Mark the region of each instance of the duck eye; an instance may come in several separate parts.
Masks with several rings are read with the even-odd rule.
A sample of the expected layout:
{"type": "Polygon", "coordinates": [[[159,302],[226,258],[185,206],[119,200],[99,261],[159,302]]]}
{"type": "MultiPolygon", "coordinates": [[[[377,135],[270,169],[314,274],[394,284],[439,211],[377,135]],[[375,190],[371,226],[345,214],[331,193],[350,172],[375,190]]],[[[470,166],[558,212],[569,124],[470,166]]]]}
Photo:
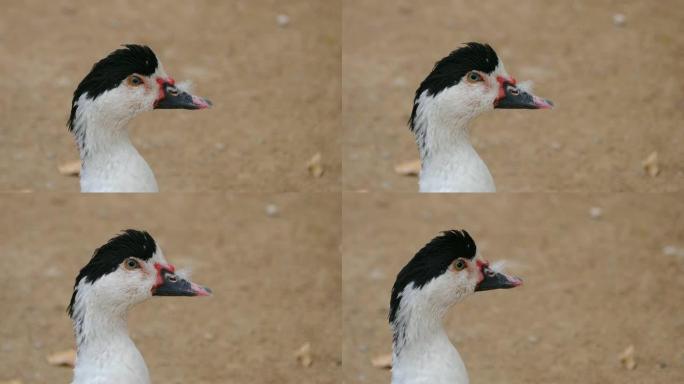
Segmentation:
{"type": "Polygon", "coordinates": [[[474,71],[470,71],[466,76],[468,82],[472,83],[479,82],[483,80],[481,75],[478,72],[474,71]]]}
{"type": "Polygon", "coordinates": [[[132,86],[138,86],[144,83],[144,82],[140,76],[136,75],[131,75],[128,79],[128,83],[132,86]]]}
{"type": "Polygon", "coordinates": [[[129,258],[124,261],[124,266],[127,270],[131,270],[138,269],[140,266],[137,260],[133,258],[129,258]]]}
{"type": "Polygon", "coordinates": [[[457,259],[454,263],[454,265],[455,269],[459,271],[465,269],[466,267],[466,262],[462,259],[457,259]]]}

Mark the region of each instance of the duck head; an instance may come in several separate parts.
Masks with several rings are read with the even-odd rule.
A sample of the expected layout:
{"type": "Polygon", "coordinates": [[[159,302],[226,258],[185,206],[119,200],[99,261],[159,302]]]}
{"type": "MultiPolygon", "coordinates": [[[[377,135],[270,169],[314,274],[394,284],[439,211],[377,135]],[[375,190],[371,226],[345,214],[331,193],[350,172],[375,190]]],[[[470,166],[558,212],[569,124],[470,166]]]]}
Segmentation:
{"type": "Polygon", "coordinates": [[[132,306],[155,296],[209,296],[212,292],[207,288],[194,283],[176,274],[174,265],[167,262],[162,251],[151,236],[147,232],[129,229],[118,235],[96,250],[87,265],[82,268],[77,277],[68,311],[70,317],[77,319],[80,310],[87,306],[118,314],[124,313],[132,306]]]}
{"type": "Polygon", "coordinates": [[[166,73],[161,62],[148,46],[128,44],[94,64],[91,70],[79,84],[73,96],[71,113],[68,124],[70,130],[74,131],[80,119],[88,112],[94,112],[108,120],[111,126],[121,126],[135,116],[145,111],[156,109],[203,109],[211,107],[211,102],[179,88],[173,78],[166,73]]]}
{"type": "Polygon", "coordinates": [[[487,261],[478,256],[475,243],[466,231],[449,230],[434,238],[419,251],[399,273],[393,287],[391,296],[389,321],[393,325],[400,315],[413,311],[431,311],[439,318],[451,306],[478,291],[513,288],[522,285],[521,279],[494,270],[487,261]]]}
{"type": "Polygon", "coordinates": [[[429,146],[437,146],[445,133],[434,130],[460,131],[464,129],[469,121],[484,112],[496,109],[548,109],[554,107],[552,102],[534,95],[527,86],[520,86],[514,77],[510,76],[496,53],[489,45],[471,42],[453,51],[436,63],[433,69],[421,83],[415,93],[413,108],[409,122],[410,128],[416,135],[422,156],[429,146]],[[430,139],[437,143],[429,143],[430,139]]]}

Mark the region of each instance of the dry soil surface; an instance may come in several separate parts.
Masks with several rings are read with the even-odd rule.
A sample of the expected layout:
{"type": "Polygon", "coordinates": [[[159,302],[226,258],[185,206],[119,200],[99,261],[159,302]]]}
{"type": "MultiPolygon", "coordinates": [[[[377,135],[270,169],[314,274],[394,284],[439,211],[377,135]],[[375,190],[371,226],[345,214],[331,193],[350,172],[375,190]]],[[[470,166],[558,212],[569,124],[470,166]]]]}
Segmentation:
{"type": "Polygon", "coordinates": [[[362,195],[345,194],[343,228],[343,376],[346,383],[388,383],[390,373],[370,366],[373,357],[391,352],[391,333],[386,320],[391,288],[397,273],[420,248],[441,230],[466,228],[475,239],[480,255],[491,261],[508,259],[510,272],[523,278],[524,286],[515,289],[480,292],[453,307],[446,317],[446,329],[462,355],[473,383],[667,383],[684,382],[684,235],[684,208],[681,195],[645,196],[624,195],[556,196],[549,195],[465,196],[446,198],[442,196],[362,195]],[[630,344],[635,347],[636,369],[626,370],[617,358],[630,344]],[[591,207],[601,208],[600,217],[591,218],[591,207]]]}
{"type": "Polygon", "coordinates": [[[123,199],[114,197],[80,198],[51,195],[0,197],[1,220],[0,268],[4,273],[0,286],[0,381],[18,379],[25,383],[69,383],[71,378],[71,369],[51,366],[45,360],[49,354],[74,347],[71,323],[65,312],[76,275],[95,249],[122,229],[132,227],[149,230],[164,251],[166,258],[180,268],[193,268],[192,279],[213,289],[214,295],[209,298],[155,298],[134,308],[129,316],[129,328],[150,369],[153,383],[339,383],[340,359],[341,315],[340,310],[339,201],[326,193],[314,196],[290,195],[253,197],[186,196],[168,194],[161,197],[140,196],[123,199]],[[302,367],[294,357],[295,351],[307,342],[311,343],[313,362],[309,368],[302,367]],[[264,211],[269,204],[275,204],[278,212],[273,218],[264,211]]]}
{"type": "Polygon", "coordinates": [[[66,127],[73,91],[94,63],[124,43],[143,43],[153,48],[168,73],[177,80],[193,80],[195,92],[212,100],[215,108],[205,111],[153,111],[137,117],[129,126],[133,142],[155,172],[161,191],[323,191],[338,190],[341,176],[340,151],[340,28],[341,8],[339,0],[314,1],[298,0],[283,2],[272,0],[248,1],[244,0],[146,1],[27,0],[2,2],[0,16],[0,135],[0,190],[78,191],[78,179],[59,175],[57,165],[78,159],[77,147],[66,127]],[[306,162],[318,152],[322,154],[325,172],[321,178],[310,177],[306,162]],[[277,21],[278,14],[289,16],[289,24],[281,28],[277,21]]]}
{"type": "Polygon", "coordinates": [[[380,1],[346,0],[343,11],[343,71],[344,184],[345,190],[372,190],[417,191],[417,179],[398,176],[393,170],[395,164],[419,158],[414,139],[407,127],[415,90],[437,61],[464,42],[473,41],[488,42],[494,47],[509,73],[519,80],[534,80],[537,94],[553,100],[558,108],[550,111],[498,110],[476,119],[470,128],[474,145],[489,167],[500,191],[674,191],[684,189],[684,81],[681,75],[684,71],[684,8],[679,0],[654,1],[545,1],[488,1],[440,0],[425,2],[384,0],[380,1]],[[655,179],[644,174],[640,163],[654,150],[659,154],[661,173],[655,179]],[[621,26],[613,25],[614,14],[623,14],[626,22],[621,26]]]}

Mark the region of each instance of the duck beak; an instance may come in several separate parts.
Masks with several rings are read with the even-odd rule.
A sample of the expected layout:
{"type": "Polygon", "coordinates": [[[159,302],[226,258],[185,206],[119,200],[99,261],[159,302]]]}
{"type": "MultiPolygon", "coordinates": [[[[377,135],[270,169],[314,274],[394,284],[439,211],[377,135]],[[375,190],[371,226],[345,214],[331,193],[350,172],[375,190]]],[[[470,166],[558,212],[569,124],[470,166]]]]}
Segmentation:
{"type": "Polygon", "coordinates": [[[547,99],[544,99],[522,89],[513,84],[507,82],[501,84],[501,88],[499,92],[499,97],[494,102],[494,108],[505,109],[550,109],[554,106],[553,102],[547,99]]]}
{"type": "Polygon", "coordinates": [[[182,278],[167,270],[161,270],[160,272],[161,276],[158,283],[152,289],[152,296],[210,296],[212,292],[208,287],[204,287],[182,278]]]}
{"type": "Polygon", "coordinates": [[[190,110],[211,108],[212,103],[211,101],[178,89],[175,85],[169,82],[165,82],[160,84],[161,89],[160,96],[155,102],[154,109],[190,109],[190,110]]]}
{"type": "Polygon", "coordinates": [[[482,268],[483,279],[476,285],[475,291],[483,291],[497,289],[507,289],[516,287],[522,285],[522,279],[494,271],[490,267],[485,265],[482,268]]]}

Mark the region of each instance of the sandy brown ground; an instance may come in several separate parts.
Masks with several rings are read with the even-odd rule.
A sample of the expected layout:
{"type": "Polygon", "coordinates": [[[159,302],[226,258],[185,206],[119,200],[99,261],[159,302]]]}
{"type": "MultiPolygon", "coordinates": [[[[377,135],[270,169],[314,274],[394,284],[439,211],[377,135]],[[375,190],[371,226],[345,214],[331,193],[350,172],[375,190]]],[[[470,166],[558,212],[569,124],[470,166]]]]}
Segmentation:
{"type": "Polygon", "coordinates": [[[146,196],[82,198],[37,194],[33,196],[0,197],[1,220],[0,270],[4,271],[0,284],[0,381],[19,378],[24,383],[69,383],[72,370],[48,365],[45,357],[53,352],[71,348],[74,343],[70,321],[65,312],[77,272],[88,261],[94,249],[122,229],[131,227],[148,229],[157,240],[169,261],[180,267],[193,268],[192,279],[213,289],[212,298],[155,298],[133,309],[129,321],[129,328],[149,367],[153,381],[157,383],[335,383],[339,382],[341,325],[340,314],[339,197],[329,194],[234,197],[166,195],[152,198],[146,196]],[[305,342],[311,342],[314,362],[310,368],[302,368],[292,355],[305,342]],[[273,203],[280,209],[277,217],[268,217],[264,207],[273,203]]]}
{"type": "Polygon", "coordinates": [[[327,191],[339,189],[341,173],[340,156],[340,4],[338,0],[314,1],[299,0],[217,1],[208,0],[178,1],[143,1],[29,0],[19,2],[3,1],[0,16],[0,184],[0,190],[43,190],[78,191],[78,180],[58,175],[57,165],[70,160],[78,160],[77,148],[65,125],[69,115],[73,90],[95,62],[125,43],[144,43],[153,48],[169,74],[179,80],[193,80],[196,93],[212,100],[216,106],[210,111],[154,111],[132,120],[130,129],[133,142],[155,172],[161,191],[195,191],[218,190],[279,192],[284,191],[327,191]],[[326,171],[321,179],[312,178],[307,171],[306,162],[318,151],[322,154],[326,171]],[[275,18],[280,14],[289,15],[290,25],[279,28],[275,18]]]}
{"type": "Polygon", "coordinates": [[[684,82],[681,75],[684,70],[684,8],[679,0],[651,1],[508,1],[504,0],[488,1],[439,0],[426,2],[384,0],[380,1],[345,0],[343,12],[343,65],[344,189],[349,190],[378,190],[417,191],[417,179],[400,177],[392,171],[395,164],[419,158],[413,136],[406,127],[415,90],[437,61],[466,41],[489,42],[496,50],[510,74],[521,80],[534,80],[537,93],[554,101],[558,107],[552,111],[498,111],[482,116],[472,124],[472,137],[476,148],[489,167],[500,191],[675,191],[684,189],[684,82]],[[653,179],[643,174],[640,163],[653,151],[659,152],[662,173],[653,179]],[[624,27],[615,27],[611,18],[617,13],[627,16],[624,27]]]}
{"type": "Polygon", "coordinates": [[[456,306],[447,314],[446,328],[462,355],[473,383],[684,383],[684,251],[684,206],[681,195],[628,195],[554,196],[550,195],[464,196],[345,195],[343,227],[343,376],[346,383],[389,383],[390,372],[371,367],[371,358],[391,351],[391,333],[386,321],[391,287],[398,272],[421,247],[441,230],[465,227],[474,238],[482,255],[491,261],[505,259],[512,263],[508,271],[522,277],[525,282],[521,288],[478,293],[456,306]],[[631,344],[635,346],[637,366],[634,371],[623,369],[617,356],[631,344]],[[592,206],[602,208],[602,217],[593,220],[588,212],[592,206]],[[674,246],[680,256],[662,253],[665,246],[674,246]]]}

